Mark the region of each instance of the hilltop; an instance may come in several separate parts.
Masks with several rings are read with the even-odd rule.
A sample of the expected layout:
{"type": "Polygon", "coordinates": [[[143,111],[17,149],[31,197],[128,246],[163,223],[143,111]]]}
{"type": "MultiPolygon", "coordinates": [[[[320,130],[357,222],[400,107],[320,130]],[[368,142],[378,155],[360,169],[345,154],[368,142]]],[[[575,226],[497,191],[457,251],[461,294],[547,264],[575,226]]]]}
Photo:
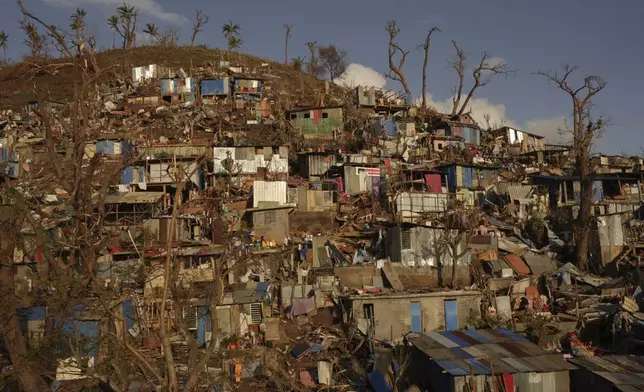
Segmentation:
{"type": "MultiPolygon", "coordinates": [[[[126,50],[122,49],[115,49],[97,53],[97,60],[101,70],[106,70],[99,81],[106,81],[117,79],[125,79],[131,76],[131,67],[156,64],[174,69],[182,68],[188,73],[194,72],[209,62],[229,61],[231,65],[237,65],[247,67],[251,73],[258,77],[266,79],[266,83],[279,98],[282,108],[313,106],[317,104],[320,93],[325,92],[325,82],[308,73],[298,71],[291,66],[242,53],[210,48],[181,46],[177,47],[144,46],[126,50]]],[[[0,68],[0,108],[21,108],[26,102],[37,99],[34,87],[46,95],[46,99],[57,101],[67,101],[72,95],[75,81],[79,81],[79,76],[72,67],[62,67],[54,74],[33,71],[38,67],[48,67],[66,64],[68,60],[60,58],[35,61],[27,59],[17,64],[0,68]]],[[[346,90],[333,84],[329,87],[331,95],[335,100],[327,99],[326,104],[344,102],[346,90]]]]}

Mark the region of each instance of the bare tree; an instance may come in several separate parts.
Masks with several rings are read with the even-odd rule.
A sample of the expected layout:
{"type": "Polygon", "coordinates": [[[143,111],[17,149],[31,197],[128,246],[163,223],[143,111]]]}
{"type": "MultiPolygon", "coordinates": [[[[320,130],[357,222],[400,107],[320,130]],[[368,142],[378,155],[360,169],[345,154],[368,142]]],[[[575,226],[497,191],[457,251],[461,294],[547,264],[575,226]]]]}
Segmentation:
{"type": "Polygon", "coordinates": [[[428,32],[424,44],[419,46],[424,50],[424,58],[422,74],[422,107],[425,108],[427,107],[426,97],[427,91],[426,92],[427,80],[427,72],[429,53],[430,48],[431,44],[431,35],[435,32],[442,32],[438,27],[431,27],[428,32]]]}
{"type": "Polygon", "coordinates": [[[442,229],[439,234],[437,239],[435,239],[434,250],[438,257],[440,257],[437,264],[439,269],[439,281],[443,280],[442,270],[444,265],[445,255],[451,262],[451,286],[455,287],[458,276],[458,271],[457,267],[460,261],[468,252],[468,246],[478,226],[479,218],[477,213],[467,208],[462,201],[455,200],[444,206],[445,210],[443,217],[438,223],[442,229]]]}
{"type": "Polygon", "coordinates": [[[318,76],[320,70],[318,61],[317,52],[318,47],[317,45],[317,41],[309,41],[305,43],[305,44],[309,50],[310,54],[308,66],[308,72],[313,75],[318,76]]]}
{"type": "Polygon", "coordinates": [[[130,49],[136,45],[136,28],[138,13],[138,9],[123,2],[123,5],[117,8],[118,19],[121,23],[121,27],[116,29],[116,31],[123,39],[123,49],[130,49]]]}
{"type": "Polygon", "coordinates": [[[330,45],[326,46],[318,47],[318,54],[323,67],[328,74],[330,81],[333,81],[345,71],[347,67],[345,59],[347,54],[345,50],[338,50],[335,45],[330,45]]]}
{"type": "Polygon", "coordinates": [[[162,32],[157,34],[157,44],[160,46],[177,46],[178,42],[178,36],[179,28],[170,28],[162,32]]]}
{"type": "Polygon", "coordinates": [[[469,55],[460,48],[455,40],[451,41],[456,51],[456,59],[449,63],[456,71],[458,75],[458,85],[455,89],[453,97],[453,105],[451,114],[459,116],[464,114],[468,107],[476,91],[480,88],[489,84],[493,75],[508,75],[516,72],[511,70],[503,60],[491,62],[494,59],[484,52],[477,66],[473,69],[472,74],[474,82],[467,95],[464,101],[461,103],[464,87],[465,89],[465,74],[467,67],[467,60],[469,55]]]}
{"type": "Polygon", "coordinates": [[[298,57],[291,59],[291,66],[296,70],[300,72],[302,71],[304,65],[306,60],[304,57],[298,56],[298,57]]]}
{"type": "Polygon", "coordinates": [[[389,72],[387,76],[392,80],[400,82],[404,89],[405,93],[410,94],[411,92],[406,78],[403,72],[403,68],[405,64],[406,59],[410,52],[402,49],[398,43],[394,41],[400,32],[395,20],[389,20],[386,29],[389,35],[388,56],[389,72]],[[396,66],[394,59],[398,53],[400,57],[396,66]]]}
{"type": "Polygon", "coordinates": [[[202,31],[202,27],[207,24],[209,20],[209,16],[205,14],[204,14],[202,10],[197,9],[195,12],[195,22],[193,26],[193,32],[191,38],[191,46],[194,46],[195,40],[198,33],[202,31]]]}
{"type": "Polygon", "coordinates": [[[292,34],[292,28],[295,26],[291,24],[284,24],[285,34],[285,50],[284,65],[288,64],[288,47],[289,39],[291,38],[292,34]]]}
{"type": "Polygon", "coordinates": [[[43,56],[44,54],[46,42],[46,36],[40,34],[35,24],[27,19],[23,19],[20,23],[21,29],[25,32],[26,36],[23,42],[29,48],[31,56],[43,56]]]}
{"type": "Polygon", "coordinates": [[[601,136],[606,123],[602,117],[595,119],[591,116],[592,98],[605,88],[606,82],[600,77],[595,75],[585,76],[579,87],[572,87],[570,79],[572,74],[579,69],[575,66],[565,65],[562,73],[552,71],[546,72],[538,72],[537,74],[543,76],[561,90],[571,97],[573,108],[573,127],[571,131],[573,138],[573,150],[576,172],[580,179],[580,206],[576,224],[576,255],[580,268],[587,270],[589,255],[589,235],[591,226],[593,189],[592,184],[594,175],[591,156],[593,145],[596,139],[601,136]]]}

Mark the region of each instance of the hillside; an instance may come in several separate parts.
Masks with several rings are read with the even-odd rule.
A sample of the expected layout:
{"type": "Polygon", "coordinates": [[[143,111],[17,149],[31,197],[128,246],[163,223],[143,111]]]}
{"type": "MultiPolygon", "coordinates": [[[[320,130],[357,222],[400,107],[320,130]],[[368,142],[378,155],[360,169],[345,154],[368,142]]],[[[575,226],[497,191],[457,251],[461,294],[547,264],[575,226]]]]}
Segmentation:
{"type": "MultiPolygon", "coordinates": [[[[145,46],[127,50],[117,49],[98,53],[97,58],[100,68],[105,71],[100,81],[119,79],[124,80],[131,76],[131,67],[156,64],[174,69],[182,68],[188,73],[194,73],[208,62],[217,63],[222,60],[229,61],[231,65],[238,65],[248,67],[250,73],[266,80],[266,84],[284,109],[316,105],[319,99],[319,94],[324,91],[325,82],[307,73],[300,72],[289,66],[242,53],[198,47],[171,47],[145,46]]],[[[36,66],[45,66],[68,63],[65,59],[53,59],[45,62],[41,61],[35,62],[27,60],[17,64],[0,69],[0,108],[20,108],[28,101],[37,99],[34,86],[48,99],[56,101],[67,101],[72,94],[74,82],[78,77],[72,67],[63,67],[54,75],[43,72],[34,72],[36,66]]],[[[330,91],[331,99],[327,99],[326,104],[340,103],[344,101],[346,93],[345,89],[332,85],[330,91]]]]}

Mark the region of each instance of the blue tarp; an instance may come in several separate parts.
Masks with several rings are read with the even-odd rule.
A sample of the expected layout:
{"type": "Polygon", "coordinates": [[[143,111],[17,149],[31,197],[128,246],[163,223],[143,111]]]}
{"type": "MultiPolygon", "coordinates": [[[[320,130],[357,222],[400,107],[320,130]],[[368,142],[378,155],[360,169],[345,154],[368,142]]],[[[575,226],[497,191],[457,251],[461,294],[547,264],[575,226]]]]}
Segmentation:
{"type": "Polygon", "coordinates": [[[211,324],[210,315],[208,307],[197,307],[197,340],[202,346],[206,344],[206,333],[212,331],[211,324]]]}
{"type": "Polygon", "coordinates": [[[96,143],[96,152],[108,155],[113,155],[114,153],[114,142],[110,140],[101,140],[96,143]]]}
{"type": "Polygon", "coordinates": [[[126,167],[126,168],[121,169],[121,184],[132,184],[134,180],[134,168],[130,167],[126,167]]]}
{"type": "Polygon", "coordinates": [[[133,301],[131,300],[127,300],[123,302],[122,307],[122,314],[125,319],[126,324],[126,328],[128,329],[132,328],[135,322],[136,316],[134,308],[133,301]]]}
{"type": "Polygon", "coordinates": [[[462,186],[465,187],[471,187],[473,186],[474,174],[474,168],[470,167],[462,167],[462,186]]]}
{"type": "Polygon", "coordinates": [[[368,379],[375,392],[391,392],[392,390],[386,382],[385,378],[379,370],[374,370],[373,372],[368,374],[368,379]]]}

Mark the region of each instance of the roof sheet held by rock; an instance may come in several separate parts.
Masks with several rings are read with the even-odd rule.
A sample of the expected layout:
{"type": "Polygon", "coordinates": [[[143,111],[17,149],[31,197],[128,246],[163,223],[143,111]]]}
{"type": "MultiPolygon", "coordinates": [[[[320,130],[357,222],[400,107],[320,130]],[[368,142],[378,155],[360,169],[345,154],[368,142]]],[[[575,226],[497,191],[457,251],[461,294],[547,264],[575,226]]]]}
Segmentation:
{"type": "Polygon", "coordinates": [[[561,355],[549,354],[523,337],[505,329],[453,331],[439,333],[435,332],[416,334],[410,338],[411,343],[438,364],[445,371],[454,376],[463,376],[473,374],[492,374],[492,368],[495,374],[509,374],[529,372],[551,372],[573,370],[577,368],[565,360],[561,355]]]}
{"type": "Polygon", "coordinates": [[[510,265],[517,275],[522,276],[530,274],[530,270],[520,257],[514,254],[507,254],[503,257],[509,265],[510,265]]]}

